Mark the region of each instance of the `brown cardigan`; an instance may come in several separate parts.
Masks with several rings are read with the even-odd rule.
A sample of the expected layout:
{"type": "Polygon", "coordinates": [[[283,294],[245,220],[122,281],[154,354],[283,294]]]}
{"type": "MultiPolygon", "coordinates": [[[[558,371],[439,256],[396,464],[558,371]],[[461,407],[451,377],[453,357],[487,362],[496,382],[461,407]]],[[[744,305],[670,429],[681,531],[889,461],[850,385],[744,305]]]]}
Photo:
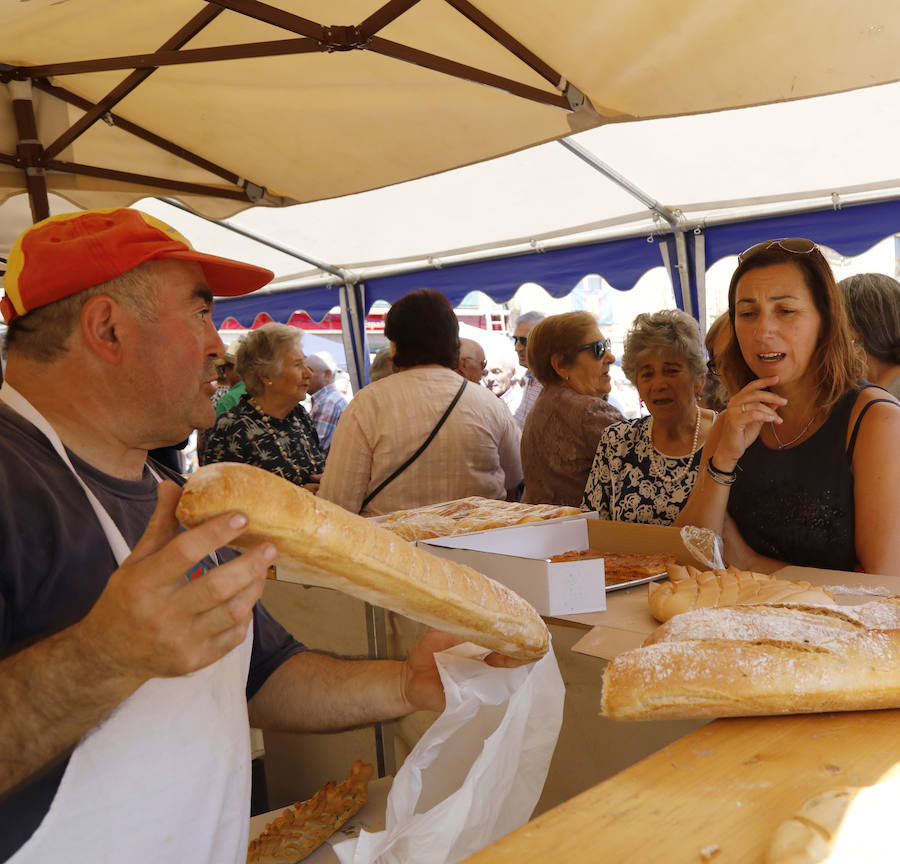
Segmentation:
{"type": "Polygon", "coordinates": [[[579,394],[567,387],[560,385],[549,385],[542,390],[526,420],[521,440],[521,454],[525,485],[523,500],[528,503],[548,503],[581,507],[584,490],[602,430],[607,426],[624,419],[620,412],[603,398],[579,394]]]}

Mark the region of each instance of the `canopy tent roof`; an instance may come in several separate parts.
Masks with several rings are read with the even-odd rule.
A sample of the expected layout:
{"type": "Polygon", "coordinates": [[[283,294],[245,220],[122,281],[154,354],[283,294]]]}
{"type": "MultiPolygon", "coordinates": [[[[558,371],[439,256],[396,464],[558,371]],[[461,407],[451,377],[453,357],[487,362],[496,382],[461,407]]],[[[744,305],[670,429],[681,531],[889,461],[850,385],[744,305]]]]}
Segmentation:
{"type": "MultiPolygon", "coordinates": [[[[339,300],[345,319],[358,323],[349,347],[357,370],[365,353],[361,322],[367,304],[400,288],[383,281],[437,260],[446,273],[453,262],[531,250],[599,240],[622,243],[597,266],[617,288],[627,288],[647,265],[648,251],[680,276],[676,298],[700,317],[706,248],[691,233],[695,226],[767,210],[894,194],[895,90],[886,85],[900,80],[900,6],[893,0],[734,0],[728,3],[595,0],[477,0],[294,0],[156,0],[151,4],[110,4],[104,0],[32,0],[0,7],[0,77],[8,86],[0,89],[0,200],[27,190],[34,219],[50,212],[53,193],[78,206],[119,206],[151,194],[168,194],[204,215],[222,218],[250,206],[306,203],[267,214],[280,217],[283,247],[303,250],[319,269],[278,266],[273,291],[340,282],[339,288],[282,302],[320,315],[339,300]],[[824,109],[814,96],[851,100],[824,109]],[[533,146],[585,130],[563,142],[533,146]],[[368,233],[376,246],[356,245],[368,233]]],[[[230,238],[211,245],[265,264],[230,238]]],[[[263,225],[266,206],[235,218],[263,225]]],[[[509,277],[499,277],[494,294],[509,289],[509,277]]],[[[455,285],[474,274],[457,270],[455,285]]]]}
{"type": "MultiPolygon", "coordinates": [[[[434,286],[458,302],[470,290],[481,289],[499,303],[509,298],[523,282],[536,281],[557,297],[568,293],[586,273],[599,273],[618,290],[630,289],[646,270],[664,264],[659,241],[672,236],[673,227],[645,203],[649,198],[677,218],[677,229],[691,237],[695,228],[704,234],[706,266],[767,236],[810,236],[846,255],[855,255],[900,229],[891,200],[900,195],[894,143],[900,139],[900,83],[823,97],[697,116],[610,125],[573,136],[570,140],[646,194],[643,202],[557,142],[468,167],[366,193],[281,209],[253,208],[227,222],[307,254],[366,283],[366,306],[380,299],[391,301],[414,287],[434,286]]],[[[277,279],[257,295],[217,303],[216,317],[233,316],[247,325],[259,310],[283,321],[300,307],[318,319],[337,303],[339,277],[151,199],[139,205],[174,224],[202,248],[237,255],[273,268],[277,279]]]]}
{"type": "Polygon", "coordinates": [[[111,4],[105,0],[33,0],[0,8],[0,74],[11,86],[0,100],[0,200],[27,187],[36,201],[47,189],[80,206],[115,206],[167,189],[197,211],[220,218],[254,203],[306,202],[356,193],[487,159],[595,126],[796,99],[897,80],[900,10],[894,0],[791,0],[747,0],[725,3],[690,0],[675,5],[646,0],[623,4],[615,0],[477,0],[312,0],[266,3],[255,0],[176,0],[111,4]]]}

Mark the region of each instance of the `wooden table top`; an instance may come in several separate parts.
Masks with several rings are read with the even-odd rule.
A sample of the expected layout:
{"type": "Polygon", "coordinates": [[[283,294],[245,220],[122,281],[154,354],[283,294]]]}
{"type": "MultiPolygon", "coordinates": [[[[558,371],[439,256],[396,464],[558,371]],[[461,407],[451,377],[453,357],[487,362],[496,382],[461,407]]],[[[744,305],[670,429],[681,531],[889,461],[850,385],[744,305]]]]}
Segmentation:
{"type": "Polygon", "coordinates": [[[673,864],[704,862],[762,864],[773,830],[809,797],[836,786],[871,786],[900,760],[900,710],[717,720],[543,815],[466,860],[470,864],[525,864],[529,862],[579,864],[590,862],[663,862],[673,864]]]}

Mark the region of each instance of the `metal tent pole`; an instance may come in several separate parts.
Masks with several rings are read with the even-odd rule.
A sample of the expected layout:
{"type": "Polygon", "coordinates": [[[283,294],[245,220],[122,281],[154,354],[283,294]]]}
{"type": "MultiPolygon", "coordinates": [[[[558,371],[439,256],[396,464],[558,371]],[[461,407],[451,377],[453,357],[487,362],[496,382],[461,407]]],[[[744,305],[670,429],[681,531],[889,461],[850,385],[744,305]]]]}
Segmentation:
{"type": "Polygon", "coordinates": [[[573,140],[567,139],[559,139],[558,143],[634,197],[675,230],[676,265],[679,277],[679,287],[676,288],[670,264],[663,255],[673,286],[673,291],[680,291],[681,301],[678,305],[697,319],[690,287],[689,257],[683,229],[682,220],[678,214],[652,197],[627,178],[598,158],[590,151],[573,140]]]}

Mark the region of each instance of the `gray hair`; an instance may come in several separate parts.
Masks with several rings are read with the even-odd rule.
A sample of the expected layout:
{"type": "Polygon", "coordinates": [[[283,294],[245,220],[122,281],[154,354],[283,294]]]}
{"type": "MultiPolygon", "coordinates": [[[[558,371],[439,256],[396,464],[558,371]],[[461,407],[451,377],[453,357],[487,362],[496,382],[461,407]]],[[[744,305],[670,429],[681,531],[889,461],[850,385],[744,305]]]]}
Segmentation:
{"type": "Polygon", "coordinates": [[[263,377],[276,377],[281,373],[283,361],[287,353],[293,349],[300,349],[302,345],[302,331],[294,327],[277,323],[269,323],[247,334],[241,341],[238,349],[236,369],[244,381],[247,393],[251,396],[260,396],[264,392],[263,377]]]}
{"type": "Polygon", "coordinates": [[[39,363],[53,363],[68,351],[66,344],[78,325],[82,309],[86,302],[94,296],[107,295],[136,314],[143,321],[155,321],[159,311],[159,296],[158,287],[154,277],[158,261],[148,261],[105,282],[35,309],[16,319],[8,328],[7,343],[29,360],[39,363]]]}
{"type": "Polygon", "coordinates": [[[308,357],[319,359],[325,368],[327,368],[334,376],[338,371],[338,367],[333,357],[330,352],[324,350],[322,351],[315,352],[308,357]]]}
{"type": "Polygon", "coordinates": [[[868,354],[885,363],[900,364],[900,283],[886,274],[868,273],[848,277],[838,283],[844,294],[850,323],[857,332],[864,349],[868,354]]]}
{"type": "Polygon", "coordinates": [[[701,340],[698,322],[685,312],[675,309],[667,309],[652,313],[641,313],[634,320],[625,338],[621,365],[624,373],[630,382],[636,386],[638,361],[641,355],[650,350],[675,350],[684,358],[693,376],[698,379],[706,373],[706,362],[704,346],[701,340]]]}
{"type": "Polygon", "coordinates": [[[518,363],[518,358],[511,344],[507,341],[500,343],[496,341],[490,341],[485,349],[486,361],[488,367],[499,366],[514,371],[518,363]]]}
{"type": "Polygon", "coordinates": [[[520,314],[515,322],[514,328],[521,324],[531,324],[535,325],[547,317],[545,314],[537,311],[530,311],[520,314]]]}

